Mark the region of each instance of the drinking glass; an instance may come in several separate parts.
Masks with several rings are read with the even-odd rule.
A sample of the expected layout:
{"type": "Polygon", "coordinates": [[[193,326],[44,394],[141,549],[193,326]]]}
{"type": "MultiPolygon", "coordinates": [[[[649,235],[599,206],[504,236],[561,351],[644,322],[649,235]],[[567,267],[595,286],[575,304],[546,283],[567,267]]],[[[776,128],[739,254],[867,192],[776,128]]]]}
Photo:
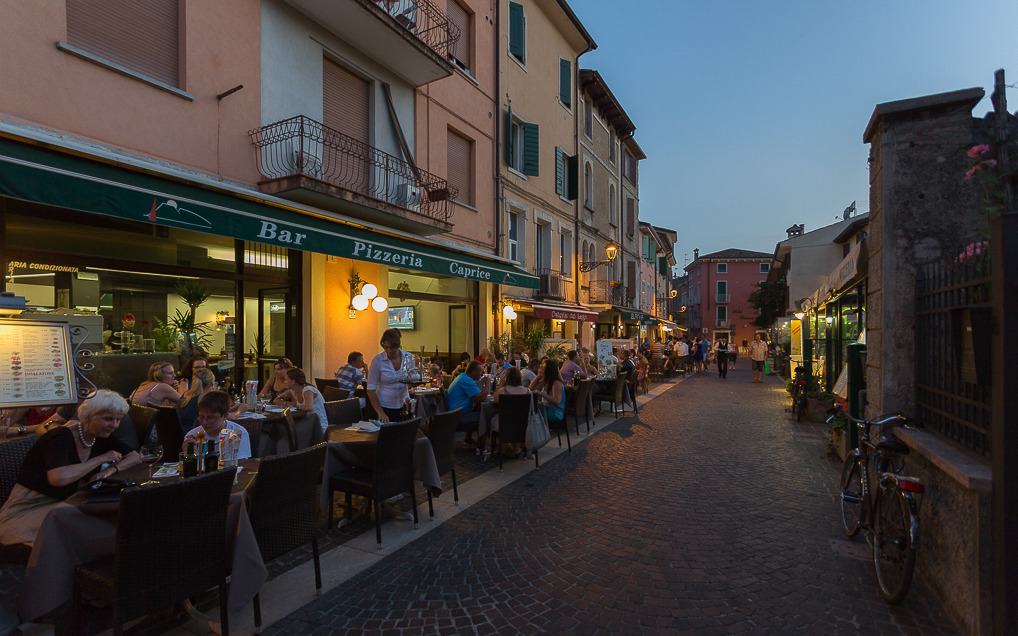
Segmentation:
{"type": "Polygon", "coordinates": [[[153,469],[152,471],[153,465],[157,463],[162,459],[164,452],[163,446],[157,443],[155,444],[145,444],[140,449],[140,455],[142,462],[148,466],[149,479],[152,477],[153,469]]]}

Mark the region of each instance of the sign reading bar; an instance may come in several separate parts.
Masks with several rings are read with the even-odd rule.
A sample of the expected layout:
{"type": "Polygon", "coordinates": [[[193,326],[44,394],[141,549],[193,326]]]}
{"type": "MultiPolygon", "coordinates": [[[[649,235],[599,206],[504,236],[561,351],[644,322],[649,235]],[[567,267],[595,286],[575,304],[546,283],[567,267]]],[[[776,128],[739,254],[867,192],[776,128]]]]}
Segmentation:
{"type": "Polygon", "coordinates": [[[0,408],[23,407],[64,404],[77,403],[77,388],[72,357],[69,330],[67,323],[42,322],[16,319],[0,319],[0,408]]]}

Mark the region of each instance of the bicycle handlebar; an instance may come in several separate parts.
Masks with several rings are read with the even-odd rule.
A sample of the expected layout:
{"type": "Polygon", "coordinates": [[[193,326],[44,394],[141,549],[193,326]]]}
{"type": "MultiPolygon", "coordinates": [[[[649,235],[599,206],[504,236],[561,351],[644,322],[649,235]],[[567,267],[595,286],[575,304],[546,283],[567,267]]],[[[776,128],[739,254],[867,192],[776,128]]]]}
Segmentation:
{"type": "Polygon", "coordinates": [[[871,420],[856,418],[844,412],[844,409],[839,405],[835,405],[834,409],[836,413],[831,415],[828,419],[829,424],[835,415],[839,413],[860,428],[867,429],[874,425],[882,427],[891,424],[897,424],[908,428],[912,428],[908,425],[909,420],[899,412],[894,414],[883,415],[875,419],[871,420]]]}

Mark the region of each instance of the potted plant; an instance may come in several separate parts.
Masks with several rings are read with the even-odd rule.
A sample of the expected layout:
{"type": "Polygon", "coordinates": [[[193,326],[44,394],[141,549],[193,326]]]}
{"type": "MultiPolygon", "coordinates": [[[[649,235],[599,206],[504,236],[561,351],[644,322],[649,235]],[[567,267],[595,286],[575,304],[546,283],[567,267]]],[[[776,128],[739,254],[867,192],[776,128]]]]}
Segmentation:
{"type": "Polygon", "coordinates": [[[828,427],[828,453],[837,455],[843,461],[849,452],[847,428],[848,421],[843,412],[836,413],[828,427]]]}
{"type": "Polygon", "coordinates": [[[156,325],[152,330],[152,334],[155,341],[155,351],[164,352],[174,351],[179,341],[179,332],[176,327],[171,324],[163,323],[157,316],[155,319],[156,325]]]}
{"type": "Polygon", "coordinates": [[[828,413],[833,407],[836,396],[832,393],[824,391],[811,391],[806,393],[806,402],[807,402],[805,414],[808,421],[815,422],[825,422],[828,413]]]}
{"type": "Polygon", "coordinates": [[[211,344],[211,336],[207,321],[201,322],[196,322],[196,313],[198,308],[207,301],[211,294],[206,287],[196,281],[187,280],[178,282],[175,289],[176,293],[183,299],[188,308],[187,313],[177,309],[170,321],[180,334],[181,354],[186,358],[191,358],[197,353],[206,351],[211,344]]]}
{"type": "Polygon", "coordinates": [[[546,335],[542,326],[532,326],[523,336],[523,345],[527,350],[531,357],[540,357],[546,335]]]}

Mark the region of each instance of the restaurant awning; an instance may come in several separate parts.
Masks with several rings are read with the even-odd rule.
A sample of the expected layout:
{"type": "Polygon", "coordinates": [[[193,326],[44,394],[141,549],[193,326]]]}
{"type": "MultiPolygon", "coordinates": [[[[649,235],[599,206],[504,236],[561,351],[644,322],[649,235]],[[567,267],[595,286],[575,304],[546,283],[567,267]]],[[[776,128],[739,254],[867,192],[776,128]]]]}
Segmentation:
{"type": "Polygon", "coordinates": [[[630,308],[616,306],[613,308],[620,312],[623,322],[641,322],[647,317],[642,311],[630,308]]]}
{"type": "Polygon", "coordinates": [[[598,313],[578,305],[565,304],[544,302],[545,303],[532,303],[534,314],[536,318],[542,318],[560,320],[594,321],[598,318],[598,313]]]}
{"type": "Polygon", "coordinates": [[[851,248],[849,252],[829,276],[827,282],[827,286],[832,290],[839,291],[855,279],[860,268],[860,264],[861,257],[864,253],[862,249],[863,243],[859,241],[851,248]]]}
{"type": "Polygon", "coordinates": [[[505,263],[356,226],[322,213],[280,200],[270,201],[253,189],[249,195],[117,166],[0,137],[0,195],[74,210],[264,243],[302,251],[308,251],[474,280],[534,289],[538,287],[539,279],[523,270],[505,263]]]}

